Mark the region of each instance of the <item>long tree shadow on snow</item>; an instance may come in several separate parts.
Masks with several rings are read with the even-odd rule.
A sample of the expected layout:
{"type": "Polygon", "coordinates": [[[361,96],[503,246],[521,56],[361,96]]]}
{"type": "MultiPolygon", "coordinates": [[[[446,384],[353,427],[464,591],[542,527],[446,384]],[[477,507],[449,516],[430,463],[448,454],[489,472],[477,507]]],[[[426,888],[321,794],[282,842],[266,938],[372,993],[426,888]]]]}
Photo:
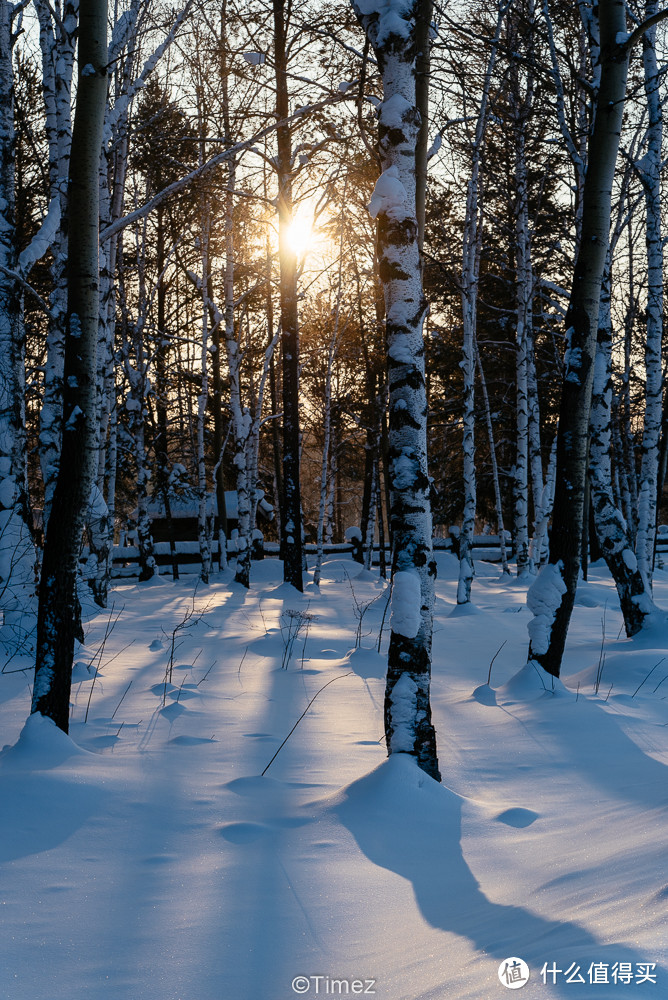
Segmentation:
{"type": "MultiPolygon", "coordinates": [[[[547,690],[531,700],[507,697],[514,680],[496,692],[496,706],[516,721],[541,749],[549,766],[561,772],[570,769],[582,780],[599,788],[601,792],[616,802],[626,801],[644,809],[666,808],[668,801],[665,791],[668,775],[667,765],[650,756],[625,733],[615,715],[586,697],[577,697],[561,685],[555,697],[547,690]]],[[[632,703],[632,698],[625,698],[625,702],[632,703]]],[[[540,762],[534,758],[533,765],[540,762]]]]}
{"type": "MultiPolygon", "coordinates": [[[[408,755],[394,755],[365,777],[349,785],[333,808],[370,861],[411,881],[420,911],[430,926],[467,938],[479,953],[501,960],[519,954],[529,965],[536,980],[544,963],[556,962],[559,968],[566,970],[572,962],[580,963],[585,980],[590,962],[645,962],[649,959],[620,944],[604,945],[591,932],[573,921],[548,920],[527,908],[494,903],[485,896],[464,858],[461,845],[461,798],[423,774],[408,755]]],[[[574,998],[591,995],[592,985],[567,984],[562,975],[554,986],[548,978],[549,994],[574,998]]],[[[653,993],[652,984],[643,983],[637,990],[653,993]]],[[[636,990],[631,986],[624,986],[625,995],[636,990]]],[[[661,982],[663,970],[658,970],[657,980],[661,982]]]]}

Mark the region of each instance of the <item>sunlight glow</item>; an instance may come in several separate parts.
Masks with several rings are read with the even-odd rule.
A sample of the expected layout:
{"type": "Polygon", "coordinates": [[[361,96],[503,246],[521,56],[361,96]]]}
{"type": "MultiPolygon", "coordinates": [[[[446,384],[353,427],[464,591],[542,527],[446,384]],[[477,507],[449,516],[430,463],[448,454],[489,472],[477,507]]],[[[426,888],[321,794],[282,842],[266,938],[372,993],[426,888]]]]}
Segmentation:
{"type": "Polygon", "coordinates": [[[307,215],[297,214],[293,219],[287,231],[287,241],[290,248],[298,257],[303,257],[313,246],[316,241],[311,219],[307,215]]]}

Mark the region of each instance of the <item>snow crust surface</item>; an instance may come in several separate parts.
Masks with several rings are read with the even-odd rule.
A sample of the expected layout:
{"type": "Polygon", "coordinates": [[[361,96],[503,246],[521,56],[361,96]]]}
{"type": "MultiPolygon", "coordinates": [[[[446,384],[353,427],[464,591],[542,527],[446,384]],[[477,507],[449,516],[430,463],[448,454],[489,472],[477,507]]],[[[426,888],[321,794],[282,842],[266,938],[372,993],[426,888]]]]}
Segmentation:
{"type": "MultiPolygon", "coordinates": [[[[474,590],[479,616],[449,617],[456,600],[458,560],[438,552],[432,703],[443,783],[437,784],[404,752],[387,757],[383,743],[384,666],[389,630],[385,620],[380,655],[376,646],[389,595],[387,585],[347,558],[324,560],[319,594],[284,588],[277,559],[254,564],[251,591],[233,585],[233,566],[195,594],[196,621],[183,632],[168,676],[172,631],[193,605],[194,576],[152,587],[125,581],[112,594],[121,616],[96,661],[109,616],[85,600],[87,645],[77,650],[69,737],[40,716],[30,717],[30,662],[16,657],[0,677],[0,792],[3,816],[0,837],[0,997],[15,1000],[290,1000],[297,976],[308,979],[308,996],[326,995],[327,982],[368,982],[381,1000],[486,1000],[504,995],[497,968],[510,955],[527,961],[532,977],[522,996],[536,1000],[668,996],[668,946],[665,933],[668,892],[668,666],[666,612],[657,612],[649,628],[630,641],[623,637],[613,584],[604,567],[593,567],[574,611],[562,678],[554,684],[527,660],[526,584],[502,579],[497,567],[479,563],[474,590]],[[655,965],[656,982],[612,983],[614,963],[655,965]],[[282,669],[288,611],[313,615],[282,669]],[[609,984],[590,984],[587,972],[594,963],[607,967],[609,984]],[[352,591],[365,612],[359,649],[352,591]],[[540,979],[544,962],[562,971],[554,983],[540,979]],[[584,982],[565,983],[565,971],[579,966],[584,982]],[[317,697],[280,750],[284,740],[316,693],[317,697]]],[[[668,607],[668,573],[655,571],[656,605],[668,607]]]]}

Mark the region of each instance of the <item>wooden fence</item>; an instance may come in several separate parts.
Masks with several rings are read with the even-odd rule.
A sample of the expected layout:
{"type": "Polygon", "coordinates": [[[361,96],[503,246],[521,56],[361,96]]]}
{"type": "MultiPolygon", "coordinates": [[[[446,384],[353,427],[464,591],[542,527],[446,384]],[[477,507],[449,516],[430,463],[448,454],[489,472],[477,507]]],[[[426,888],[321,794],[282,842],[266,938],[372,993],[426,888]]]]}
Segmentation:
{"type": "MultiPolygon", "coordinates": [[[[112,577],[116,579],[137,577],[139,573],[139,547],[128,545],[115,545],[113,551],[112,577]]],[[[197,573],[201,562],[198,541],[176,541],[179,573],[197,573]]],[[[501,556],[498,536],[484,535],[474,537],[473,558],[492,562],[500,562],[501,556]]],[[[153,550],[159,574],[163,575],[171,573],[172,559],[169,542],[155,542],[153,550]]],[[[324,545],[323,552],[327,556],[360,554],[360,545],[353,542],[324,545]]],[[[263,557],[278,557],[280,545],[276,542],[263,542],[263,557]]],[[[453,551],[453,540],[449,538],[434,538],[433,545],[435,550],[453,551]]],[[[314,557],[317,552],[317,544],[305,543],[306,556],[314,557]]],[[[212,561],[218,564],[218,540],[211,542],[212,561]]],[[[227,540],[228,556],[233,558],[236,553],[235,540],[227,540]]],[[[372,564],[379,565],[380,547],[374,545],[372,564]]],[[[81,561],[84,565],[88,557],[88,548],[83,548],[81,561]]],[[[386,548],[386,564],[390,564],[391,552],[386,548]]]]}

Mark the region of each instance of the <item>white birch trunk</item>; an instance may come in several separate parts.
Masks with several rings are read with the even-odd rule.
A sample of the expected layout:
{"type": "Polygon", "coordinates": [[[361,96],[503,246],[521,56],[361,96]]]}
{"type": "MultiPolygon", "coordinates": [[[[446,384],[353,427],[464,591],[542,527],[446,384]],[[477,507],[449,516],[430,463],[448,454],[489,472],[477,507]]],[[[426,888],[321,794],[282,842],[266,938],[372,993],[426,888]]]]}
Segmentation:
{"type": "Polygon", "coordinates": [[[279,336],[276,332],[265,350],[262,373],[251,423],[251,430],[248,441],[248,458],[247,462],[250,506],[249,529],[251,541],[257,528],[258,489],[258,472],[260,441],[260,431],[263,421],[262,417],[266,388],[275,349],[279,336]]]}
{"type": "Polygon", "coordinates": [[[241,371],[240,336],[235,329],[234,268],[234,253],[233,202],[236,173],[236,162],[231,159],[228,171],[226,197],[226,224],[225,231],[226,247],[224,291],[224,333],[230,391],[230,406],[234,455],[233,460],[238,509],[238,533],[235,581],[248,588],[250,584],[251,505],[248,480],[249,438],[251,431],[251,412],[243,406],[241,387],[241,371]]]}
{"type": "Polygon", "coordinates": [[[61,450],[63,375],[67,305],[67,182],[72,135],[71,118],[71,96],[77,25],[77,4],[72,0],[67,0],[57,14],[46,0],[34,0],[40,28],[40,45],[42,56],[42,73],[49,166],[50,198],[59,202],[61,224],[52,245],[50,315],[40,423],[39,444],[40,462],[44,487],[44,527],[47,527],[61,450]]]}
{"type": "Polygon", "coordinates": [[[535,525],[529,552],[529,567],[532,574],[537,573],[544,560],[547,548],[547,532],[553,506],[556,480],[557,440],[556,434],[551,448],[545,480],[538,503],[535,508],[535,525]]]}
{"type": "Polygon", "coordinates": [[[489,93],[506,9],[499,4],[495,35],[491,42],[472,149],[471,175],[468,183],[465,221],[464,225],[461,288],[463,331],[463,343],[461,367],[463,375],[463,439],[462,443],[464,503],[463,517],[460,535],[457,601],[458,605],[470,603],[474,568],[472,553],[476,512],[475,425],[475,387],[476,335],[480,248],[482,232],[480,189],[480,173],[488,111],[489,93]]]}
{"type": "Polygon", "coordinates": [[[203,195],[201,237],[202,291],[202,316],[200,350],[200,389],[198,396],[196,428],[198,487],[198,538],[201,563],[200,578],[203,584],[208,584],[211,570],[211,535],[207,510],[208,499],[205,446],[205,428],[208,393],[208,368],[207,364],[209,337],[208,317],[209,313],[208,292],[210,263],[209,259],[210,245],[210,206],[207,197],[203,195]]]}
{"type": "Polygon", "coordinates": [[[157,573],[151,531],[151,520],[148,509],[148,487],[151,477],[151,471],[148,463],[145,437],[146,417],[146,395],[148,387],[147,362],[144,340],[144,334],[148,303],[145,269],[146,227],[144,222],[142,235],[136,234],[136,256],[138,280],[137,307],[136,321],[131,322],[125,297],[125,287],[121,283],[121,309],[125,322],[124,367],[129,389],[125,404],[128,415],[128,430],[131,438],[136,474],[137,515],[136,520],[137,543],[139,551],[139,580],[143,582],[152,578],[157,573]],[[134,367],[130,362],[134,353],[134,367]]]}
{"type": "Polygon", "coordinates": [[[500,547],[502,570],[503,574],[509,574],[502,500],[492,417],[487,386],[479,350],[476,343],[476,357],[482,391],[489,442],[495,500],[497,523],[500,547]]]}
{"type": "MultiPolygon", "coordinates": [[[[623,458],[619,467],[624,470],[630,501],[626,514],[626,518],[631,538],[637,541],[638,519],[638,477],[636,472],[635,441],[633,422],[633,407],[631,397],[632,370],[635,364],[633,340],[636,314],[636,305],[633,295],[626,313],[624,347],[624,368],[621,379],[617,426],[620,447],[619,454],[623,458]]],[[[635,264],[633,250],[633,241],[630,240],[628,257],[629,289],[634,287],[635,264]]]]}
{"type": "Polygon", "coordinates": [[[592,386],[601,285],[609,242],[612,192],[626,93],[629,50],[638,35],[626,35],[626,6],[614,0],[599,0],[599,19],[601,46],[601,74],[594,126],[588,148],[588,162],[583,198],[582,235],[575,266],[570,302],[566,318],[567,347],[557,440],[557,476],[549,561],[529,591],[527,601],[534,616],[529,625],[529,656],[553,676],[559,676],[575,595],[580,564],[592,386]]]}
{"type": "MultiPolygon", "coordinates": [[[[331,429],[332,378],[333,366],[338,344],[342,294],[343,290],[342,277],[343,255],[343,217],[342,215],[339,242],[339,259],[336,300],[333,328],[328,349],[325,387],[323,449],[321,463],[320,490],[317,528],[316,535],[317,551],[313,582],[316,586],[320,585],[323,556],[324,531],[327,506],[329,454],[331,429]]],[[[345,204],[347,183],[344,187],[343,199],[345,204]]]]}
{"type": "Polygon", "coordinates": [[[12,62],[13,43],[12,30],[13,6],[5,0],[0,0],[0,603],[3,613],[2,639],[21,646],[27,637],[34,586],[35,552],[29,522],[27,487],[25,418],[25,342],[20,313],[21,294],[18,282],[12,275],[16,274],[18,263],[15,224],[15,179],[14,84],[12,62]]]}
{"type": "Polygon", "coordinates": [[[379,109],[379,148],[382,169],[370,205],[371,215],[377,219],[380,274],[384,289],[389,371],[389,457],[394,556],[393,601],[385,703],[385,728],[388,753],[412,753],[423,770],[439,780],[435,732],[431,722],[430,688],[435,566],[432,550],[432,529],[427,462],[427,407],[422,330],[426,307],[422,285],[416,204],[416,147],[420,122],[415,103],[415,20],[417,3],[404,4],[400,12],[376,8],[372,0],[352,4],[378,59],[383,85],[383,101],[379,109]]]}
{"type": "MultiPolygon", "coordinates": [[[[536,533],[544,487],[540,421],[540,410],[537,379],[535,365],[533,334],[527,343],[527,374],[529,462],[531,473],[531,480],[533,507],[533,528],[532,537],[536,533]]],[[[536,572],[536,565],[530,554],[529,567],[530,572],[536,572]]],[[[535,550],[533,543],[530,547],[530,552],[535,550]]]]}
{"type": "Polygon", "coordinates": [[[516,260],[516,341],[517,345],[516,366],[516,403],[517,437],[514,492],[514,536],[518,578],[529,573],[528,503],[529,491],[529,360],[533,330],[532,314],[533,282],[529,220],[528,178],[525,150],[525,128],[526,116],[531,106],[531,92],[530,87],[525,101],[520,103],[519,93],[515,94],[513,113],[515,128],[515,175],[516,189],[515,212],[516,260]]]}
{"type": "MultiPolygon", "coordinates": [[[[330,452],[328,481],[327,496],[327,512],[325,528],[325,540],[327,544],[332,544],[334,538],[335,518],[335,496],[337,476],[337,452],[336,441],[332,444],[330,439],[329,453],[330,452]]],[[[332,429],[330,425],[330,438],[332,438],[332,429]]]]}
{"type": "Polygon", "coordinates": [[[313,581],[315,586],[320,585],[323,554],[325,521],[327,504],[329,458],[331,426],[332,369],[336,344],[335,336],[333,333],[328,352],[326,378],[325,384],[324,411],[323,449],[321,462],[320,491],[317,528],[316,535],[317,550],[313,581]]]}
{"type": "MultiPolygon", "coordinates": [[[[645,196],[646,219],[647,293],[645,353],[645,409],[642,440],[638,503],[638,530],[636,542],[638,565],[647,588],[651,591],[657,514],[659,457],[662,414],[663,379],[662,364],[663,304],[663,250],[661,210],[662,124],[662,107],[659,72],[656,49],[656,27],[652,27],[643,36],[644,85],[648,111],[647,147],[642,162],[641,173],[645,196]]],[[[646,18],[652,17],[658,10],[658,0],[648,0],[646,7],[646,18]]]]}
{"type": "Polygon", "coordinates": [[[68,255],[67,335],[64,364],[63,443],[52,509],[53,516],[48,524],[40,586],[35,671],[31,711],[51,718],[65,733],[69,727],[71,676],[75,639],[81,632],[80,612],[77,594],[78,561],[85,513],[96,474],[95,430],[96,426],[96,353],[99,319],[99,167],[107,89],[107,6],[105,0],[81,0],[81,22],[79,36],[77,103],[68,184],[76,211],[69,214],[69,231],[72,237],[68,255]]]}
{"type": "Polygon", "coordinates": [[[620,428],[620,399],[614,396],[611,402],[611,428],[615,475],[619,500],[631,542],[633,543],[636,505],[634,506],[630,484],[630,478],[635,483],[636,479],[635,472],[628,469],[627,454],[623,446],[620,428]]]}
{"type": "Polygon", "coordinates": [[[611,445],[612,349],[612,320],[610,308],[610,253],[602,283],[590,424],[589,473],[596,531],[601,550],[615,582],[623,615],[627,635],[632,636],[640,630],[647,616],[656,610],[639,569],[628,534],[626,523],[614,501],[612,490],[611,445]]]}

